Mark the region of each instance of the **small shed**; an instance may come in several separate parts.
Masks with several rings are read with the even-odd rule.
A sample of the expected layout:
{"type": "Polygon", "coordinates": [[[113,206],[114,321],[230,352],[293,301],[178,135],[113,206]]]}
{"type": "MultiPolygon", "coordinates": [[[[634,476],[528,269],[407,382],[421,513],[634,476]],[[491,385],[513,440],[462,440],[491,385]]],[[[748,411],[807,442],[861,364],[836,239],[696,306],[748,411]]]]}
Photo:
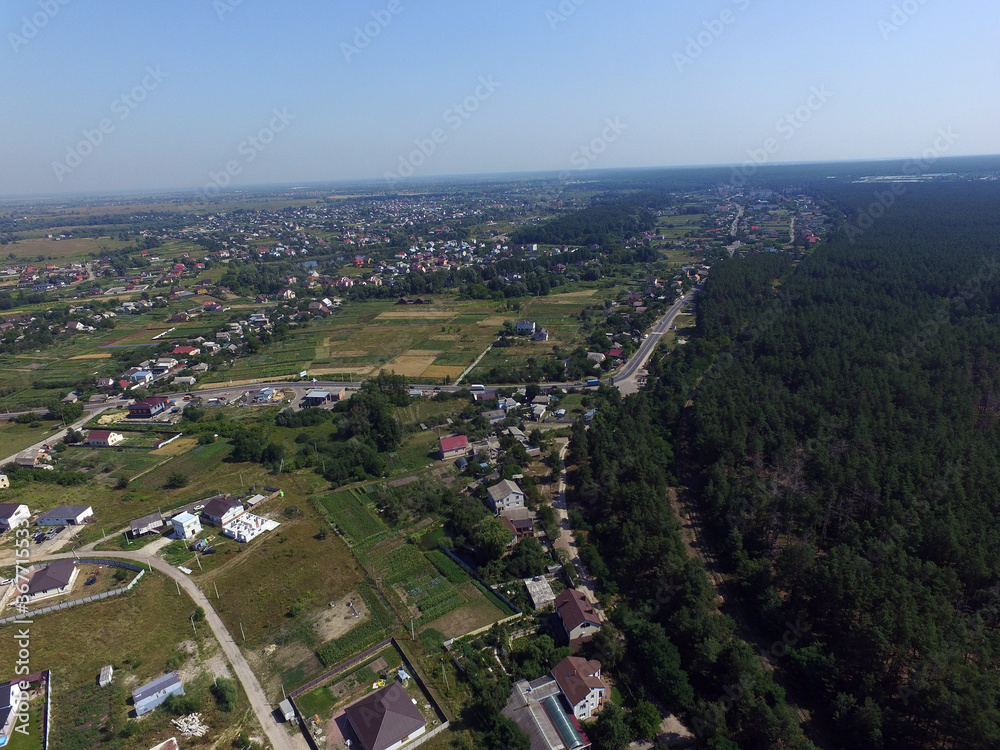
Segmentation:
{"type": "Polygon", "coordinates": [[[286,698],[279,703],[279,711],[284,721],[288,722],[294,720],[295,716],[295,710],[290,700],[286,698]]]}
{"type": "Polygon", "coordinates": [[[98,683],[100,687],[105,687],[111,683],[113,679],[113,665],[102,666],[99,676],[98,683]]]}

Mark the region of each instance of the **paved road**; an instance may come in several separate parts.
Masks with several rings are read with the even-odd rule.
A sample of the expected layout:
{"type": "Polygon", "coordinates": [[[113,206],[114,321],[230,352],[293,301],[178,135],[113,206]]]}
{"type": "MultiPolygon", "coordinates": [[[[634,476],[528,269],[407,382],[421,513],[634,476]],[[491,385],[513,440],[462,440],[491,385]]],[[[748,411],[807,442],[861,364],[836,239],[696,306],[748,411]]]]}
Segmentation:
{"type": "MultiPolygon", "coordinates": [[[[204,609],[208,624],[229,660],[249,699],[255,714],[274,750],[300,750],[300,746],[288,734],[285,729],[277,724],[273,716],[274,706],[269,702],[263,689],[227,628],[212,606],[208,598],[189,577],[159,557],[148,555],[144,552],[114,552],[104,551],[94,554],[102,557],[120,559],[151,566],[179,583],[197,605],[204,609]]],[[[73,554],[60,554],[41,559],[50,560],[73,558],[73,554]]]]}
{"type": "Polygon", "coordinates": [[[658,345],[662,336],[667,333],[674,320],[681,311],[684,305],[691,301],[697,293],[697,287],[678,299],[668,311],[652,328],[637,351],[614,377],[613,382],[623,395],[635,394],[639,389],[637,378],[640,369],[644,368],[652,354],[658,345]]]}

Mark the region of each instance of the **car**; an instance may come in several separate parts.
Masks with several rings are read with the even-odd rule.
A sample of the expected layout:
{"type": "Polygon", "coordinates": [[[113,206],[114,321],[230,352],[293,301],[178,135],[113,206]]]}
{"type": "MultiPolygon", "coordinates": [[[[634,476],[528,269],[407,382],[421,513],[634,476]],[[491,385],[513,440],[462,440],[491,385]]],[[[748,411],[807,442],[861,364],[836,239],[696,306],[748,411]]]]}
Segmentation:
{"type": "Polygon", "coordinates": [[[191,400],[192,397],[191,394],[188,394],[183,397],[183,400],[191,400]]]}
{"type": "Polygon", "coordinates": [[[67,526],[60,526],[56,527],[55,532],[57,534],[65,530],[67,526]]]}
{"type": "Polygon", "coordinates": [[[86,586],[92,585],[97,582],[97,578],[92,576],[92,577],[88,578],[85,584],[86,586]]]}
{"type": "Polygon", "coordinates": [[[43,533],[39,533],[35,535],[34,540],[35,543],[38,544],[45,540],[45,534],[43,533]]]}
{"type": "Polygon", "coordinates": [[[195,505],[193,508],[194,511],[200,511],[204,509],[206,507],[202,504],[198,504],[200,505],[195,505]]]}

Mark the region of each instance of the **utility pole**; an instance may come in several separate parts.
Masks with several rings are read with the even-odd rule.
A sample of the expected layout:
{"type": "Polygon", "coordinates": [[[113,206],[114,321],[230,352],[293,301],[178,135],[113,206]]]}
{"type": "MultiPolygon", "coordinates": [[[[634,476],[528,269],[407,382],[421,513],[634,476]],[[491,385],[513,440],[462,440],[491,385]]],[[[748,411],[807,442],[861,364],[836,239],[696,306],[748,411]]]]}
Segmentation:
{"type": "Polygon", "coordinates": [[[203,571],[203,569],[202,565],[200,561],[200,555],[196,554],[196,561],[198,562],[199,568],[199,569],[203,571]]]}
{"type": "Polygon", "coordinates": [[[448,681],[445,664],[442,660],[442,672],[446,685],[446,691],[450,693],[450,687],[448,681]]]}
{"type": "Polygon", "coordinates": [[[411,618],[411,641],[415,640],[414,623],[413,618],[411,618]]]}
{"type": "Polygon", "coordinates": [[[243,627],[242,622],[240,623],[241,633],[244,641],[246,640],[245,635],[245,633],[243,627]]]}
{"type": "Polygon", "coordinates": [[[194,616],[192,615],[190,619],[195,636],[197,636],[197,633],[194,621],[194,616]]]}
{"type": "Polygon", "coordinates": [[[175,578],[175,585],[177,589],[178,596],[182,595],[181,594],[178,581],[175,578]]]}
{"type": "Polygon", "coordinates": [[[221,598],[218,591],[217,585],[213,580],[213,585],[215,589],[215,591],[217,595],[217,599],[219,599],[221,598]]]}

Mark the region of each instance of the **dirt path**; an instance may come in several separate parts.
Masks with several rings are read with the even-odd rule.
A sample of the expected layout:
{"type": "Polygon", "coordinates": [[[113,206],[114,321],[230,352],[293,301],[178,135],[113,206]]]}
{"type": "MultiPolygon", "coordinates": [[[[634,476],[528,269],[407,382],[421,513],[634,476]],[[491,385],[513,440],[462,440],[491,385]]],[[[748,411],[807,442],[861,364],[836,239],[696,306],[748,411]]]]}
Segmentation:
{"type": "Polygon", "coordinates": [[[595,589],[595,581],[586,570],[579,556],[579,551],[570,524],[568,516],[568,507],[566,495],[566,478],[565,455],[568,448],[568,440],[561,437],[562,446],[559,453],[561,467],[553,505],[561,532],[559,537],[554,543],[555,547],[566,552],[569,559],[575,567],[579,576],[576,589],[582,591],[593,605],[598,605],[595,589]]]}
{"type": "MultiPolygon", "coordinates": [[[[756,650],[765,669],[773,674],[776,682],[790,695],[790,691],[775,672],[778,662],[786,651],[761,643],[737,599],[731,595],[727,581],[721,571],[721,567],[706,538],[701,518],[693,504],[684,494],[671,489],[668,498],[682,522],[682,536],[690,554],[702,560],[708,577],[716,593],[719,610],[733,619],[737,624],[737,636],[756,650]]],[[[812,720],[809,712],[795,705],[789,699],[789,706],[796,712],[803,727],[812,720]]],[[[830,747],[828,743],[817,737],[814,730],[812,740],[824,747],[830,747]]]]}

